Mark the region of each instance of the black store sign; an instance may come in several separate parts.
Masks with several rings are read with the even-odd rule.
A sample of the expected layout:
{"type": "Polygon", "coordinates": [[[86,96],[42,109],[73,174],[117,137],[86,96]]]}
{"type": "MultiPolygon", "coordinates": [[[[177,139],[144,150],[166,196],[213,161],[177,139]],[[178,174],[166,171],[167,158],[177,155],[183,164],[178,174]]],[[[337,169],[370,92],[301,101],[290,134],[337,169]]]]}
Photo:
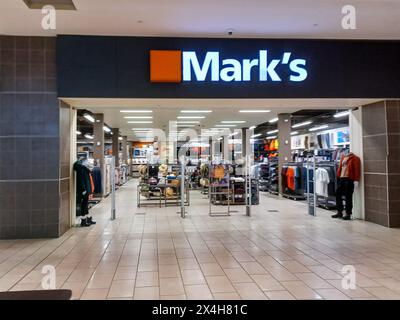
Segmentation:
{"type": "Polygon", "coordinates": [[[62,36],[58,36],[57,47],[58,93],[59,97],[124,98],[396,98],[400,97],[400,41],[313,40],[243,39],[211,39],[136,37],[62,36]],[[195,59],[186,64],[186,80],[178,83],[150,83],[150,50],[179,50],[195,59]],[[224,76],[219,77],[219,72],[224,72],[224,76]],[[253,62],[253,68],[248,67],[253,62]]]}

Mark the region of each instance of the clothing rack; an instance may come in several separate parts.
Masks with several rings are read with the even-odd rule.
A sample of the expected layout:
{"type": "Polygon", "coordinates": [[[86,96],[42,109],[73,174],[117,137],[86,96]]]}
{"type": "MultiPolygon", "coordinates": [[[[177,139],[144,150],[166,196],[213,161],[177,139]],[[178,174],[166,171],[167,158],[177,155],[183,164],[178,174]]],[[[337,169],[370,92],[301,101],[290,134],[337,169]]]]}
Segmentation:
{"type": "Polygon", "coordinates": [[[283,197],[295,200],[305,200],[306,198],[304,194],[304,189],[302,183],[303,169],[302,171],[303,166],[303,162],[288,162],[283,165],[281,173],[282,193],[283,197]]]}
{"type": "MultiPolygon", "coordinates": [[[[337,188],[337,176],[336,174],[338,166],[337,162],[331,161],[321,161],[315,163],[316,171],[321,168],[324,169],[328,168],[330,172],[329,180],[329,182],[326,187],[327,189],[327,195],[316,194],[316,202],[317,206],[330,210],[336,209],[336,197],[335,193],[337,188]]],[[[317,173],[316,183],[318,183],[318,175],[317,173]]]]}

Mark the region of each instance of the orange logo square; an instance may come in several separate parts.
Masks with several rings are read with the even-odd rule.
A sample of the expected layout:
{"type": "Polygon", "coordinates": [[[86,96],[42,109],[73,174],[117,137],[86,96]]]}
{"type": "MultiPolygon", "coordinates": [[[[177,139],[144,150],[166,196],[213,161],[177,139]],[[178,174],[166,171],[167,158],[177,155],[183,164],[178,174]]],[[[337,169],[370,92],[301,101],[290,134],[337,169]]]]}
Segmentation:
{"type": "Polygon", "coordinates": [[[182,54],[181,50],[150,50],[150,82],[166,82],[177,83],[181,82],[182,78],[182,54]]]}

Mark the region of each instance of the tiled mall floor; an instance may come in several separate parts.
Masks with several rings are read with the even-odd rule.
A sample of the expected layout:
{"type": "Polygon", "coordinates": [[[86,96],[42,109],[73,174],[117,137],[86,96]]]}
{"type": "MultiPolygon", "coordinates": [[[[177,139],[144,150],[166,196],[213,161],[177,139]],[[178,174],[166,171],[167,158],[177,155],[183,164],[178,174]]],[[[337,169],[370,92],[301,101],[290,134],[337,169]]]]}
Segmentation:
{"type": "Polygon", "coordinates": [[[319,209],[317,217],[307,216],[305,204],[289,200],[272,198],[261,192],[261,204],[253,209],[251,218],[244,216],[243,207],[229,217],[208,217],[208,200],[197,191],[192,192],[188,218],[181,219],[176,207],[160,208],[152,207],[136,208],[136,181],[131,181],[117,191],[117,220],[109,221],[111,200],[107,199],[91,210],[98,223],[90,228],[73,228],[59,239],[0,241],[0,291],[41,289],[42,269],[45,265],[56,266],[56,286],[73,290],[73,299],[400,299],[400,230],[386,228],[363,221],[340,221],[331,219],[328,212],[319,209]],[[341,271],[344,265],[353,265],[356,270],[356,289],[343,289],[341,271]]]}

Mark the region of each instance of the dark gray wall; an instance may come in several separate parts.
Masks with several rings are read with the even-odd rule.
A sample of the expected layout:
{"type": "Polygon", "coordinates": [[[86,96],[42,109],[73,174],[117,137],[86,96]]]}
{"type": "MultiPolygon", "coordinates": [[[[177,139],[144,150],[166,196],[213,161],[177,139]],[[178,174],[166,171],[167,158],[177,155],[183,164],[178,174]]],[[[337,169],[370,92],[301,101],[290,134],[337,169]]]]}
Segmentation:
{"type": "Polygon", "coordinates": [[[62,234],[66,229],[65,213],[61,214],[61,208],[69,205],[69,194],[66,189],[66,181],[69,181],[69,169],[65,170],[68,164],[64,162],[64,171],[60,169],[60,161],[69,158],[69,149],[63,149],[63,155],[60,159],[60,117],[64,117],[66,113],[60,113],[59,103],[57,98],[56,83],[55,38],[0,36],[0,238],[25,238],[56,237],[62,234]],[[61,202],[60,193],[61,188],[63,192],[63,197],[61,202]],[[60,220],[64,220],[63,227],[60,228],[60,220]],[[68,178],[60,181],[60,172],[62,171],[61,178],[68,178]]]}

